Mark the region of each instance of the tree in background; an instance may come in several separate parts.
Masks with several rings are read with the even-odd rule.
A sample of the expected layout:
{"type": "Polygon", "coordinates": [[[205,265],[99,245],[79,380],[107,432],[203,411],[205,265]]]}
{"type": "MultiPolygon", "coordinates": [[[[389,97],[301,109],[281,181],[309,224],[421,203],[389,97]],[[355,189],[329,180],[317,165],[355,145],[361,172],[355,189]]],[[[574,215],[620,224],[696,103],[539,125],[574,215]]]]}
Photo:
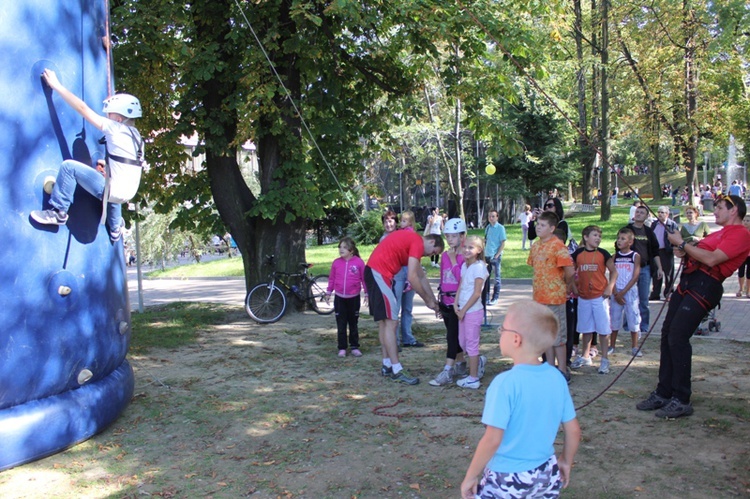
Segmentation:
{"type": "Polygon", "coordinates": [[[239,4],[229,1],[164,2],[157,0],[124,0],[114,5],[113,16],[118,71],[130,90],[141,97],[152,119],[144,124],[156,132],[152,149],[152,173],[146,180],[148,187],[142,190],[164,213],[179,205],[182,212],[174,223],[178,225],[204,224],[216,209],[242,251],[247,284],[261,278],[263,256],[272,253],[285,265],[303,260],[308,220],[323,220],[327,210],[350,203],[353,195],[348,186],[354,183],[363,154],[357,137],[367,137],[391,123],[390,101],[413,90],[413,80],[405,55],[432,43],[423,34],[413,8],[387,4],[371,9],[354,2],[323,3],[277,1],[239,4]],[[249,138],[256,143],[259,160],[258,192],[253,192],[242,177],[237,158],[237,148],[249,138]],[[177,146],[180,137],[196,135],[201,139],[197,153],[205,153],[205,171],[195,173],[184,171],[185,154],[177,146]],[[252,20],[252,31],[243,15],[252,20]]]}

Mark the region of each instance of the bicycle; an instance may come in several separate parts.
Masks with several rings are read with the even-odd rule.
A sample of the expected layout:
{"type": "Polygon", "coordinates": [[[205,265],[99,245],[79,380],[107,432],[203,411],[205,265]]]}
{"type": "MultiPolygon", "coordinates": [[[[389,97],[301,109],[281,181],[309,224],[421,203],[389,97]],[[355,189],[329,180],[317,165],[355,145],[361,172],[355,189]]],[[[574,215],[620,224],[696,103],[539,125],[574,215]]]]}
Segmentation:
{"type": "Polygon", "coordinates": [[[276,271],[275,255],[266,255],[266,262],[272,269],[268,277],[268,282],[258,284],[249,291],[245,300],[245,308],[248,315],[258,323],[273,323],[277,321],[286,313],[287,301],[286,295],[290,294],[297,299],[310,305],[315,312],[322,315],[330,315],[333,311],[333,300],[327,299],[328,275],[311,276],[308,272],[312,264],[304,263],[299,264],[301,271],[295,273],[276,271]]]}

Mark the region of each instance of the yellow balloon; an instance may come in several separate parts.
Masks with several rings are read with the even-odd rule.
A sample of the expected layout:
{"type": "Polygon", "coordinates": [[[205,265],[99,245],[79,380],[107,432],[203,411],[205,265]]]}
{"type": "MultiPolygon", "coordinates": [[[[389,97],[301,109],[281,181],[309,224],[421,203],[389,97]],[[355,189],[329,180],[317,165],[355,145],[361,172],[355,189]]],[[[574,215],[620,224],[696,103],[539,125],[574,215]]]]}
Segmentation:
{"type": "Polygon", "coordinates": [[[494,165],[490,164],[491,165],[487,165],[485,170],[488,175],[494,175],[496,171],[496,169],[494,165]]]}

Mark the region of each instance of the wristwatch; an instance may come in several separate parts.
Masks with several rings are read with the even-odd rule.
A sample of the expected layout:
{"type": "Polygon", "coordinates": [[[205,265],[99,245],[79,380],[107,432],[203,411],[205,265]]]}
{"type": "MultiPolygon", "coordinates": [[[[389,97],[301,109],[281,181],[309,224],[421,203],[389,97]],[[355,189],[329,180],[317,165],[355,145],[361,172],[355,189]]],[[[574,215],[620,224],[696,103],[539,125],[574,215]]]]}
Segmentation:
{"type": "Polygon", "coordinates": [[[688,242],[684,241],[676,247],[682,251],[684,251],[687,243],[688,242]]]}

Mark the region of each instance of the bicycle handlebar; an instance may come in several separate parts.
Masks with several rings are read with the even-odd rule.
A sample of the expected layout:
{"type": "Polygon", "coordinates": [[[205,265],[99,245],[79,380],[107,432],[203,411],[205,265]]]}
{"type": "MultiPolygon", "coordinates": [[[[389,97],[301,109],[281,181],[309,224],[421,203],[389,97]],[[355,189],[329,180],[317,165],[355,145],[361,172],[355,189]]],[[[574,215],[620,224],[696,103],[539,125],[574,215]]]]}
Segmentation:
{"type": "MultiPolygon", "coordinates": [[[[275,270],[276,265],[275,260],[275,255],[271,254],[272,255],[266,255],[266,264],[271,266],[275,270]]],[[[307,269],[311,268],[315,264],[304,262],[300,262],[298,265],[299,268],[305,269],[305,274],[307,269]]],[[[283,272],[285,274],[289,275],[293,275],[293,273],[283,272]]]]}

